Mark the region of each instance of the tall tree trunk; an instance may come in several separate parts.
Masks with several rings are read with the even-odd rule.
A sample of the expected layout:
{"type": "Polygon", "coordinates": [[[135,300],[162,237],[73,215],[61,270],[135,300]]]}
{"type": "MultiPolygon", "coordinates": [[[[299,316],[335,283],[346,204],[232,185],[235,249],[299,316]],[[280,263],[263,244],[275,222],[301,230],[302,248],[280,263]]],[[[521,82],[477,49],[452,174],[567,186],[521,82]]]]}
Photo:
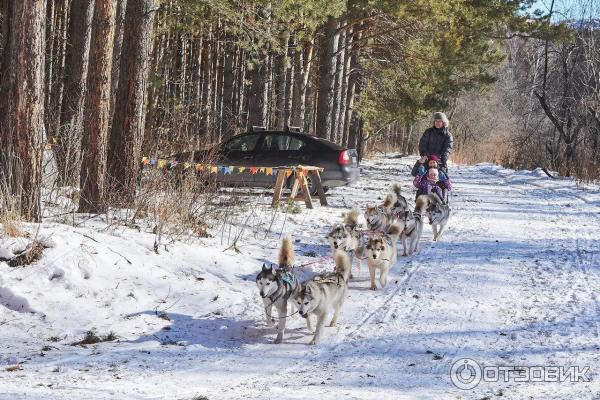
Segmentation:
{"type": "Polygon", "coordinates": [[[82,165],[80,177],[81,192],[79,208],[79,212],[96,213],[101,212],[105,209],[104,198],[109,119],[113,40],[115,31],[116,0],[100,0],[95,2],[92,26],[86,100],[83,118],[83,157],[85,161],[82,165]]]}
{"type": "Polygon", "coordinates": [[[44,118],[44,92],[46,0],[23,0],[14,2],[10,6],[10,13],[5,15],[8,20],[8,39],[2,66],[3,99],[1,131],[0,137],[1,143],[0,157],[2,162],[0,176],[6,182],[11,184],[10,190],[20,205],[19,211],[26,220],[41,221],[41,189],[43,144],[45,135],[44,118]],[[17,175],[7,176],[10,171],[17,175]]]}
{"type": "Polygon", "coordinates": [[[261,59],[260,63],[256,60],[251,72],[251,84],[248,102],[248,130],[253,126],[265,126],[266,108],[266,78],[267,66],[265,61],[261,59]]]}
{"type": "Polygon", "coordinates": [[[332,128],[334,87],[334,83],[336,68],[336,58],[335,54],[337,50],[337,36],[336,32],[338,25],[338,20],[330,15],[324,28],[324,34],[321,39],[319,57],[319,69],[318,100],[316,114],[316,136],[327,139],[331,139],[332,128]]]}
{"type": "Polygon", "coordinates": [[[350,72],[351,49],[353,34],[351,28],[346,34],[346,40],[343,46],[345,47],[343,61],[342,59],[343,65],[341,76],[341,86],[338,95],[340,98],[340,104],[338,116],[338,122],[336,126],[336,134],[339,139],[340,144],[347,146],[346,124],[346,120],[348,93],[349,76],[350,72]]]}
{"type": "Polygon", "coordinates": [[[134,201],[141,157],[141,150],[144,133],[146,113],[146,99],[151,31],[153,26],[153,14],[154,0],[132,0],[127,3],[125,22],[125,27],[117,96],[115,104],[115,111],[109,143],[108,173],[110,186],[125,204],[130,204],[134,201]]]}
{"type": "Polygon", "coordinates": [[[68,13],[66,11],[68,0],[56,0],[47,9],[47,20],[46,27],[52,25],[52,28],[45,31],[47,35],[46,40],[47,51],[46,58],[46,105],[45,109],[46,131],[48,137],[57,137],[60,124],[60,110],[64,84],[63,83],[65,52],[65,27],[67,20],[68,13]]]}
{"type": "Polygon", "coordinates": [[[334,95],[332,113],[331,141],[338,143],[342,140],[338,135],[338,131],[341,124],[340,119],[342,91],[344,75],[343,73],[344,67],[346,32],[347,31],[343,30],[338,36],[338,41],[337,48],[342,49],[336,57],[336,70],[334,82],[334,95]]]}
{"type": "Polygon", "coordinates": [[[292,104],[290,120],[290,125],[300,127],[303,129],[304,120],[301,108],[301,93],[303,82],[303,50],[300,49],[295,51],[293,58],[293,66],[294,70],[292,86],[292,104]]]}
{"type": "Polygon", "coordinates": [[[226,139],[230,137],[234,134],[234,129],[236,122],[236,115],[234,101],[234,84],[235,78],[234,73],[235,49],[233,42],[233,37],[230,35],[226,35],[226,43],[224,47],[223,80],[222,112],[221,119],[221,129],[223,138],[226,139]]]}
{"type": "Polygon", "coordinates": [[[109,125],[113,121],[119,81],[119,74],[121,62],[122,49],[125,26],[125,16],[127,4],[127,0],[117,0],[117,7],[115,23],[115,33],[113,41],[113,47],[111,79],[111,93],[110,100],[109,125]]]}
{"type": "Polygon", "coordinates": [[[287,50],[289,38],[289,35],[286,31],[281,40],[281,53],[273,56],[273,96],[274,100],[273,121],[273,126],[277,129],[282,130],[285,125],[285,109],[286,99],[285,94],[287,74],[288,54],[287,50]]]}
{"type": "Polygon", "coordinates": [[[59,185],[78,185],[77,177],[80,171],[81,156],[82,121],[89,56],[91,26],[94,0],[73,0],[71,4],[70,18],[67,38],[64,91],[61,108],[60,127],[54,152],[57,164],[59,185]]]}
{"type": "Polygon", "coordinates": [[[356,122],[354,119],[354,108],[355,100],[360,90],[360,86],[361,74],[359,62],[359,55],[360,49],[359,45],[362,34],[359,26],[355,26],[352,42],[353,44],[350,59],[350,65],[348,75],[347,103],[345,112],[344,123],[344,137],[343,141],[348,147],[357,148],[357,127],[356,122]]]}

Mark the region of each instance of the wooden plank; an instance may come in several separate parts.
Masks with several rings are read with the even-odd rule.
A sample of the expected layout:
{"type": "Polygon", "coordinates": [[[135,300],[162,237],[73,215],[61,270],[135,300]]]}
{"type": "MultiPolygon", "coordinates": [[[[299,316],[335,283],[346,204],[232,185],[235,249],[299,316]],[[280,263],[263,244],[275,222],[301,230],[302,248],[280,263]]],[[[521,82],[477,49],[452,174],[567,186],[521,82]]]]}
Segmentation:
{"type": "Polygon", "coordinates": [[[277,207],[281,199],[281,196],[285,182],[286,175],[285,170],[280,170],[277,175],[276,181],[274,189],[274,193],[272,203],[272,207],[277,207]]]}
{"type": "Polygon", "coordinates": [[[294,184],[293,184],[290,196],[291,199],[296,199],[298,192],[300,184],[300,178],[299,180],[297,175],[296,178],[294,180],[294,184]]]}
{"type": "MultiPolygon", "coordinates": [[[[305,202],[306,207],[310,209],[312,209],[313,208],[311,195],[310,194],[307,180],[305,175],[303,173],[302,175],[299,179],[300,180],[300,184],[303,194],[305,202]]],[[[297,179],[298,180],[298,176],[297,179]]]]}
{"type": "Polygon", "coordinates": [[[314,184],[317,190],[317,193],[320,200],[320,204],[323,206],[327,206],[328,205],[325,193],[322,184],[319,172],[316,168],[315,170],[310,171],[313,180],[313,184],[314,184]]]}

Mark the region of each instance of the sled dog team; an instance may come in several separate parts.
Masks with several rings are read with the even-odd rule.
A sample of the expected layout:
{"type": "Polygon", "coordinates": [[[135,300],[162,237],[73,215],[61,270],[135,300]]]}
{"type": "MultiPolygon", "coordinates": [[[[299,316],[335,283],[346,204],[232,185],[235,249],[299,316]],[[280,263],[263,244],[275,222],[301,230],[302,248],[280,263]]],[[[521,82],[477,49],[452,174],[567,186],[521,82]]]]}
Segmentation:
{"type": "Polygon", "coordinates": [[[328,312],[333,309],[334,313],[329,326],[335,326],[348,291],[348,280],[352,278],[352,260],[360,272],[361,260],[366,260],[370,276],[371,290],[378,289],[375,280],[378,269],[380,287],[386,287],[389,271],[395,264],[397,259],[397,240],[402,240],[404,257],[411,255],[419,250],[419,242],[423,229],[423,217],[427,216],[432,227],[434,242],[440,238],[450,215],[450,208],[435,193],[417,196],[414,212],[410,210],[407,200],[400,193],[400,184],[394,184],[391,192],[386,195],[383,204],[376,206],[367,205],[364,215],[368,230],[364,231],[359,229],[360,210],[354,209],[343,216],[343,222],[333,226],[327,237],[335,263],[334,272],[318,275],[300,284],[293,273],[294,251],[291,238],[287,237],[283,239],[278,258],[278,268],[268,267],[263,264],[261,272],[256,276],[256,282],[265,307],[265,322],[271,326],[276,326],[277,332],[275,343],[282,343],[287,317],[298,312],[307,322],[308,331],[313,332],[310,316],[315,315],[317,320],[313,338],[309,344],[318,344],[328,312]],[[277,308],[277,318],[272,315],[273,307],[277,308]],[[292,306],[296,308],[296,312],[292,312],[292,306]]]}

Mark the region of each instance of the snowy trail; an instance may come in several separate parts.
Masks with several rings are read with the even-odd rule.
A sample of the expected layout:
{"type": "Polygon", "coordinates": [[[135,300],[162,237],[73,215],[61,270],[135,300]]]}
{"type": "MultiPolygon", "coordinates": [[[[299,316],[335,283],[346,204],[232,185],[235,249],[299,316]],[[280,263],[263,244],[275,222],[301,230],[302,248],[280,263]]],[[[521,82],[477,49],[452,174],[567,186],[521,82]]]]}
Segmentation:
{"type": "MultiPolygon", "coordinates": [[[[148,250],[148,238],[141,234],[128,241],[98,235],[102,243],[90,243],[80,238],[81,246],[94,246],[97,256],[72,256],[74,266],[92,271],[92,278],[121,281],[114,290],[86,286],[87,282],[38,282],[29,270],[13,271],[1,264],[0,289],[7,288],[45,316],[0,307],[0,322],[17,318],[18,326],[0,325],[0,366],[23,362],[21,371],[0,373],[0,399],[192,399],[198,395],[213,399],[301,399],[309,397],[363,399],[447,399],[533,398],[538,399],[600,399],[600,298],[600,191],[583,191],[570,180],[552,180],[537,172],[516,172],[489,165],[453,167],[452,172],[454,190],[451,205],[453,214],[441,242],[431,242],[431,228],[426,225],[419,255],[399,258],[386,288],[370,292],[366,262],[351,287],[337,327],[326,329],[321,345],[307,346],[310,336],[301,317],[289,320],[284,345],[273,345],[274,329],[265,326],[253,279],[263,260],[275,260],[278,235],[242,243],[242,255],[223,253],[215,240],[198,251],[198,244],[182,244],[160,259],[148,250]],[[591,382],[559,383],[482,382],[472,390],[456,389],[449,377],[453,362],[466,357],[488,366],[589,366],[591,382]],[[69,340],[89,327],[98,307],[108,304],[98,316],[106,322],[101,327],[114,329],[122,340],[83,348],[68,346],[69,340]],[[52,298],[51,290],[81,304],[83,312],[70,309],[72,321],[61,320],[51,308],[64,306],[62,297],[52,298]],[[167,312],[171,321],[158,319],[150,306],[168,293],[175,302],[167,312]],[[141,266],[120,266],[117,255],[107,256],[104,246],[125,255],[141,266]],[[49,344],[46,339],[64,324],[68,340],[49,344]],[[110,276],[101,268],[115,264],[119,269],[110,276]],[[53,350],[40,353],[42,345],[53,345],[53,350]],[[193,277],[201,275],[205,278],[200,283],[193,277]]],[[[325,255],[329,252],[324,239],[329,227],[350,207],[380,202],[393,181],[400,181],[409,193],[409,172],[414,159],[380,158],[367,162],[359,185],[332,191],[329,206],[277,220],[275,232],[293,233],[300,265],[312,261],[309,252],[325,255]]],[[[306,268],[304,275],[332,268],[330,261],[306,268]]],[[[43,260],[39,268],[51,274],[53,266],[43,260]]],[[[73,235],[66,229],[55,234],[60,248],[62,235],[73,235]]],[[[66,278],[73,274],[70,268],[62,265],[66,278]]]]}

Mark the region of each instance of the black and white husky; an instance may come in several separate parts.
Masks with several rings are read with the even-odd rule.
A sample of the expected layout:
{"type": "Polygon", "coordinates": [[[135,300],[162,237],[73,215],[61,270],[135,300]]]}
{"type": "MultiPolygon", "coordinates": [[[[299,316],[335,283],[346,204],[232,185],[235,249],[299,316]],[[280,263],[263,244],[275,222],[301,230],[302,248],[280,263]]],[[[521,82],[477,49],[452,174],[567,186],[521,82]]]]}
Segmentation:
{"type": "Polygon", "coordinates": [[[271,266],[267,267],[264,263],[261,271],[256,278],[256,282],[265,307],[265,321],[270,326],[275,325],[275,320],[272,315],[272,309],[274,305],[278,313],[277,336],[274,343],[281,343],[283,339],[288,313],[288,303],[299,290],[300,286],[292,270],[294,259],[294,252],[291,238],[287,237],[282,240],[282,245],[279,254],[279,268],[275,269],[271,266]]]}
{"type": "Polygon", "coordinates": [[[346,298],[348,289],[347,285],[350,273],[351,266],[349,257],[343,252],[338,252],[335,257],[336,261],[336,269],[334,273],[317,276],[307,281],[302,283],[300,292],[299,290],[294,298],[297,307],[302,317],[306,318],[309,331],[313,331],[310,319],[312,314],[317,316],[317,323],[315,333],[313,338],[309,344],[318,344],[322,335],[322,331],[328,312],[333,308],[334,314],[329,326],[335,326],[339,317],[340,310],[346,298]]]}
{"type": "MultiPolygon", "coordinates": [[[[365,240],[364,235],[358,231],[359,221],[358,221],[360,213],[358,209],[353,209],[349,213],[344,215],[344,219],[343,223],[334,225],[327,237],[331,250],[331,254],[334,258],[337,252],[342,251],[348,255],[351,261],[354,260],[358,270],[360,273],[361,263],[361,259],[364,258],[365,240]]],[[[352,279],[352,274],[350,276],[352,279]]]]}
{"type": "Polygon", "coordinates": [[[436,194],[432,194],[428,195],[422,195],[417,199],[418,207],[422,213],[427,213],[433,232],[433,241],[436,241],[440,238],[449,219],[451,210],[448,204],[444,203],[436,194]]]}
{"type": "Polygon", "coordinates": [[[417,212],[405,211],[403,217],[403,229],[400,236],[403,246],[403,255],[407,256],[411,255],[419,250],[419,243],[422,233],[423,228],[422,215],[417,212]]]}
{"type": "Polygon", "coordinates": [[[397,222],[403,219],[405,212],[409,210],[408,203],[406,199],[401,193],[401,186],[398,182],[392,185],[392,190],[395,195],[395,201],[391,209],[391,218],[393,222],[397,222]]]}

